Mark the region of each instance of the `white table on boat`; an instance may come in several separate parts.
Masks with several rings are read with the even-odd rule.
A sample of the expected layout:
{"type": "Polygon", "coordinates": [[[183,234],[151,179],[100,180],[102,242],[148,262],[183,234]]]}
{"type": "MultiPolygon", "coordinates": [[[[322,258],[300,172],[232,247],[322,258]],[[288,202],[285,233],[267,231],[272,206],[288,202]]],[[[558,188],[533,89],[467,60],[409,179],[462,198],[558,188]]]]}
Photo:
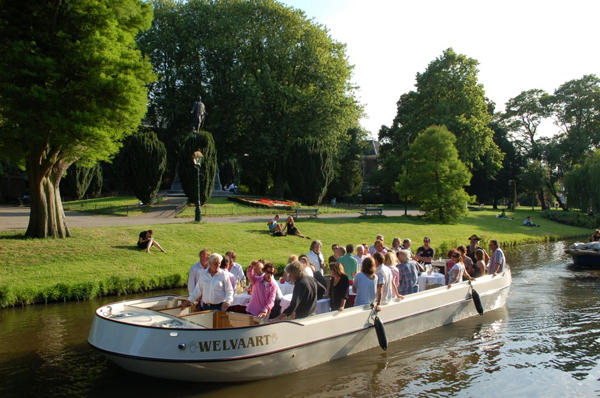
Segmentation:
{"type": "MultiPolygon", "coordinates": [[[[329,312],[330,310],[329,302],[329,298],[324,298],[317,301],[317,303],[316,314],[320,314],[322,313],[329,312]]],[[[280,303],[282,312],[288,308],[291,302],[292,298],[292,294],[288,294],[283,296],[280,303]]]]}
{"type": "Polygon", "coordinates": [[[237,306],[235,305],[242,306],[247,306],[250,300],[251,297],[252,296],[246,293],[240,293],[242,294],[238,294],[234,295],[232,306],[237,306]]]}
{"type": "Polygon", "coordinates": [[[293,293],[294,285],[286,282],[284,283],[280,283],[278,280],[277,283],[283,295],[291,294],[293,293]]]}
{"type": "Polygon", "coordinates": [[[428,274],[424,272],[419,275],[418,280],[419,291],[423,291],[428,289],[432,285],[445,285],[445,278],[444,274],[439,273],[435,273],[428,274]]]}

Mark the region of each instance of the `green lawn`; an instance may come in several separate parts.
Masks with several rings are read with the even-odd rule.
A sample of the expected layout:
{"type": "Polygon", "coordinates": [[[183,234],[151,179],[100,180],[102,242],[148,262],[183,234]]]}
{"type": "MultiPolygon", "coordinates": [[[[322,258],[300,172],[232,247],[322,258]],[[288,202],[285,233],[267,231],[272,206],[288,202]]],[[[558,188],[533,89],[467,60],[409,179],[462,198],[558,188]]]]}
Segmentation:
{"type": "MultiPolygon", "coordinates": [[[[207,223],[162,224],[153,227],[156,239],[169,251],[166,255],[154,250],[150,255],[138,250],[134,247],[140,227],[107,227],[74,229],[72,238],[64,240],[29,240],[9,232],[0,233],[0,306],[49,301],[85,299],[99,295],[118,294],[184,285],[189,267],[196,261],[198,252],[203,246],[220,253],[233,249],[238,252],[238,261],[245,266],[253,259],[264,258],[283,266],[291,253],[299,254],[308,252],[310,240],[293,237],[272,237],[266,233],[266,224],[262,223],[207,223]]],[[[532,211],[518,210],[512,220],[497,219],[493,211],[482,210],[470,213],[461,223],[450,225],[431,223],[415,217],[387,217],[301,220],[298,224],[300,231],[306,235],[323,241],[326,255],[330,255],[330,245],[365,242],[371,244],[376,234],[382,233],[388,245],[394,236],[412,238],[416,247],[425,235],[432,237],[432,244],[439,253],[459,244],[466,244],[468,236],[475,232],[487,240],[496,238],[505,246],[526,242],[542,241],[589,235],[590,230],[561,224],[542,219],[539,213],[534,213],[534,221],[543,225],[539,228],[529,228],[521,225],[523,218],[532,211]]]]}
{"type": "Polygon", "coordinates": [[[151,208],[140,206],[137,198],[133,196],[114,196],[112,197],[106,197],[90,199],[86,199],[66,202],[63,203],[64,210],[71,211],[81,211],[99,214],[124,216],[133,215],[138,215],[145,211],[147,211],[151,208]]]}

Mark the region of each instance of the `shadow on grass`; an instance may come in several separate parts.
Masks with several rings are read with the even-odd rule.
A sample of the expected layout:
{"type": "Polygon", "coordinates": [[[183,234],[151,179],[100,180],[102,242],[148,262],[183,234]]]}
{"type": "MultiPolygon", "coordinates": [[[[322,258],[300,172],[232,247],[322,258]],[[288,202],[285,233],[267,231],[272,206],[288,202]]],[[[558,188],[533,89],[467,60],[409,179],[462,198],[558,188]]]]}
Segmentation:
{"type": "Polygon", "coordinates": [[[126,250],[137,251],[142,252],[143,250],[144,249],[139,249],[137,246],[133,245],[115,245],[110,247],[113,247],[111,248],[126,250]]]}
{"type": "Polygon", "coordinates": [[[32,239],[27,237],[22,233],[17,233],[15,234],[4,234],[0,235],[0,239],[21,240],[32,239]]]}

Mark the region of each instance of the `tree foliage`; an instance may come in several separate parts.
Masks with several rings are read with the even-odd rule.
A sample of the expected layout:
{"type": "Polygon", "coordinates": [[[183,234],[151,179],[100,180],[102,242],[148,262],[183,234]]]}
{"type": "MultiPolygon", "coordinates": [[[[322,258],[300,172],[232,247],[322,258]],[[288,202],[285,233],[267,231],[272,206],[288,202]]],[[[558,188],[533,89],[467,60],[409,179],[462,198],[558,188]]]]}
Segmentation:
{"type": "Polygon", "coordinates": [[[60,198],[59,183],[66,169],[76,160],[84,160],[92,163],[109,158],[119,147],[119,141],[136,128],[146,111],[147,85],[153,78],[150,64],[144,60],[136,48],[135,37],[140,31],[149,27],[152,17],[152,5],[141,0],[89,0],[52,2],[37,0],[28,1],[4,0],[0,9],[0,106],[2,113],[0,150],[16,159],[24,159],[27,166],[32,201],[29,224],[26,235],[32,237],[65,237],[69,235],[60,198]]]}
{"type": "Polygon", "coordinates": [[[128,137],[125,141],[122,150],[120,154],[122,167],[121,172],[122,180],[126,181],[129,188],[134,194],[143,204],[148,205],[152,204],[155,200],[159,189],[166,166],[166,150],[164,144],[158,140],[157,136],[153,131],[141,128],[138,132],[128,137]]]}
{"type": "Polygon", "coordinates": [[[360,111],[353,97],[353,88],[350,84],[351,70],[343,45],[331,39],[325,28],[308,19],[302,12],[285,6],[273,0],[236,0],[226,1],[193,0],[185,2],[155,2],[155,20],[151,29],[140,36],[139,43],[153,63],[158,79],[151,89],[149,120],[153,125],[165,128],[175,137],[190,130],[190,109],[195,98],[201,94],[208,111],[205,128],[213,133],[220,158],[236,158],[242,168],[243,183],[259,194],[272,186],[279,196],[285,185],[284,160],[282,156],[296,140],[311,137],[332,148],[337,148],[347,129],[357,123],[360,111]]]}
{"type": "Polygon", "coordinates": [[[402,157],[397,153],[407,148],[415,140],[418,133],[431,125],[445,125],[456,137],[456,145],[461,161],[471,170],[486,163],[487,176],[493,176],[501,168],[502,154],[493,139],[493,132],[490,127],[492,117],[483,87],[478,81],[477,61],[464,55],[456,53],[450,48],[443,52],[442,56],[431,62],[423,73],[418,73],[416,79],[416,91],[411,91],[401,96],[397,104],[397,114],[391,127],[380,130],[379,140],[393,148],[387,153],[400,159],[402,157]]]}
{"type": "Polygon", "coordinates": [[[101,171],[100,164],[90,167],[81,166],[75,163],[67,171],[66,175],[61,181],[61,186],[60,184],[61,191],[66,196],[78,200],[83,198],[87,192],[93,179],[96,178],[99,169],[101,171]]]}
{"type": "Polygon", "coordinates": [[[190,133],[184,141],[178,156],[178,171],[181,181],[183,189],[190,203],[196,203],[198,199],[198,179],[197,170],[193,160],[193,156],[196,151],[200,151],[203,156],[200,168],[200,201],[202,205],[211,197],[214,185],[216,170],[217,154],[214,141],[212,134],[201,129],[198,133],[190,133]]]}
{"type": "Polygon", "coordinates": [[[331,155],[328,149],[318,141],[309,139],[297,141],[291,148],[287,156],[285,168],[287,172],[287,179],[292,196],[306,205],[313,205],[321,202],[327,192],[327,188],[332,180],[334,173],[334,168],[331,155]]]}
{"type": "Polygon", "coordinates": [[[596,150],[594,153],[587,157],[583,163],[575,166],[565,176],[565,184],[568,200],[569,207],[575,207],[585,211],[591,210],[597,213],[600,211],[600,150],[596,150]]]}
{"type": "Polygon", "coordinates": [[[418,134],[408,151],[410,161],[407,165],[407,173],[401,176],[396,187],[401,195],[410,192],[421,210],[425,212],[426,217],[444,222],[455,222],[466,213],[468,203],[471,199],[464,189],[469,183],[471,175],[464,163],[459,159],[457,150],[455,146],[456,138],[445,126],[431,126],[418,134]]]}
{"type": "Polygon", "coordinates": [[[365,139],[368,133],[359,127],[348,129],[346,140],[341,145],[335,164],[335,171],[333,180],[328,189],[328,196],[346,200],[350,199],[359,193],[363,184],[361,155],[364,148],[365,139]]]}

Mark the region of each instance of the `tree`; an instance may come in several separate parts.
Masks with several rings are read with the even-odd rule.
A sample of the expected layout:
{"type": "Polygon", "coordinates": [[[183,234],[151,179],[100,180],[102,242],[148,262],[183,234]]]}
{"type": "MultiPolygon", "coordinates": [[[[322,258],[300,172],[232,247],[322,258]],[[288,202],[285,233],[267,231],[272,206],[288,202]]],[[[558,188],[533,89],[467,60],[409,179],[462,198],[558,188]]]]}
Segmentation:
{"type": "Polygon", "coordinates": [[[362,164],[360,156],[363,152],[364,144],[367,133],[359,127],[348,129],[347,135],[347,139],[341,146],[335,166],[334,178],[328,189],[328,196],[332,197],[350,199],[359,193],[361,189],[363,181],[362,174],[362,164]]]}
{"type": "Polygon", "coordinates": [[[530,160],[520,175],[520,186],[522,191],[531,195],[532,199],[532,208],[536,202],[535,198],[538,193],[543,190],[547,183],[548,178],[549,178],[547,169],[541,161],[537,160],[530,160]]]}
{"type": "Polygon", "coordinates": [[[166,150],[164,144],[158,140],[157,136],[153,131],[141,128],[138,132],[128,137],[125,141],[120,154],[122,167],[121,171],[122,179],[127,182],[129,189],[133,191],[134,195],[145,205],[150,205],[155,201],[162,179],[166,166],[166,150]]]}
{"type": "Polygon", "coordinates": [[[291,148],[286,161],[287,180],[291,191],[295,198],[307,205],[313,205],[321,202],[327,192],[327,188],[333,178],[334,170],[331,156],[327,148],[316,140],[307,139],[296,142],[291,148]]]}
{"type": "Polygon", "coordinates": [[[0,9],[0,107],[2,114],[0,150],[26,162],[32,199],[29,223],[26,233],[29,237],[66,237],[70,235],[65,219],[60,194],[59,183],[64,173],[71,164],[80,159],[92,163],[107,159],[117,151],[120,141],[137,127],[146,110],[147,91],[146,86],[153,78],[150,64],[143,59],[135,44],[135,35],[150,26],[152,15],[151,4],[140,0],[101,1],[97,0],[65,1],[61,2],[4,0],[0,9]]]}
{"type": "Polygon", "coordinates": [[[285,185],[285,156],[295,140],[311,137],[319,140],[326,146],[336,149],[348,129],[356,124],[360,115],[350,82],[351,72],[343,45],[333,40],[324,28],[308,18],[300,11],[285,6],[273,0],[236,0],[226,1],[193,0],[185,2],[156,2],[152,29],[140,35],[139,43],[153,63],[158,79],[151,89],[149,119],[152,124],[168,129],[174,137],[189,131],[190,107],[196,96],[201,95],[208,111],[205,128],[212,132],[221,159],[236,158],[242,167],[242,184],[261,194],[271,187],[276,195],[282,195],[285,185]]]}
{"type": "Polygon", "coordinates": [[[190,203],[196,203],[198,200],[198,181],[197,170],[193,160],[194,153],[199,150],[203,156],[200,168],[200,201],[203,205],[211,197],[214,185],[216,170],[217,154],[214,141],[212,134],[201,129],[198,133],[190,133],[185,140],[179,153],[178,162],[178,170],[183,189],[190,203]]]}
{"type": "MultiPolygon", "coordinates": [[[[477,61],[464,55],[456,53],[450,48],[443,52],[442,56],[431,62],[423,73],[417,73],[416,90],[402,95],[397,104],[397,114],[391,127],[382,129],[379,137],[381,141],[399,149],[408,148],[419,132],[432,125],[445,125],[456,137],[456,145],[461,161],[471,170],[487,161],[488,176],[493,176],[501,168],[502,154],[493,139],[493,131],[489,127],[492,117],[483,87],[478,81],[477,61]]],[[[391,154],[401,158],[393,150],[391,154]]]]}
{"type": "Polygon", "coordinates": [[[538,127],[543,120],[550,116],[550,109],[548,104],[550,100],[550,96],[542,90],[537,89],[533,89],[522,92],[517,96],[508,100],[506,106],[506,111],[503,116],[506,127],[512,134],[513,139],[523,154],[532,159],[541,159],[542,153],[542,149],[538,141],[538,127]]]}
{"type": "Polygon", "coordinates": [[[592,210],[596,213],[600,211],[600,150],[597,150],[586,158],[582,164],[576,165],[570,171],[565,174],[565,184],[568,200],[569,207],[576,207],[584,211],[592,210]]]}
{"type": "Polygon", "coordinates": [[[426,217],[444,222],[455,222],[467,212],[467,203],[472,199],[463,188],[469,184],[471,175],[466,166],[460,160],[455,146],[456,138],[445,126],[431,126],[419,134],[411,145],[408,152],[410,161],[407,166],[407,173],[400,178],[397,188],[401,194],[411,192],[414,198],[419,204],[420,209],[426,213],[426,217]]]}

